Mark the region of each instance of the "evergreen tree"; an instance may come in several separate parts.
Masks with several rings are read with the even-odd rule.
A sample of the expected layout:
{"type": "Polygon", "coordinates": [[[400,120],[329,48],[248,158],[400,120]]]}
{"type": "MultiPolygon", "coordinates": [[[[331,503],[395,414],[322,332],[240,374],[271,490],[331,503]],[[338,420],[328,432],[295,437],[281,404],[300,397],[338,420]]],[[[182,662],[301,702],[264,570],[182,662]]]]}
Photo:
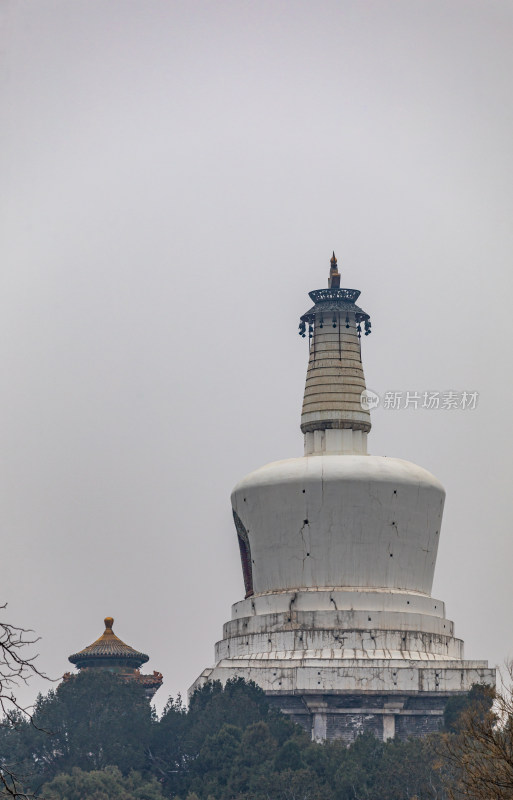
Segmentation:
{"type": "MultiPolygon", "coordinates": [[[[383,742],[369,734],[360,736],[349,746],[342,741],[314,743],[302,729],[283,714],[271,710],[262,689],[238,679],[225,684],[208,684],[193,695],[188,711],[179,697],[169,701],[160,720],[156,719],[141,687],[108,672],[83,672],[37,700],[34,718],[38,729],[16,714],[0,728],[0,759],[32,772],[29,788],[43,787],[48,800],[101,800],[122,798],[189,800],[446,800],[452,787],[465,786],[464,764],[485,766],[493,761],[475,757],[486,742],[494,750],[509,744],[513,713],[505,704],[500,726],[489,708],[491,696],[477,689],[470,695],[457,734],[438,734],[422,739],[383,742]],[[453,775],[440,757],[446,740],[452,742],[452,758],[458,769],[453,775]],[[488,737],[475,743],[475,733],[488,737]],[[465,761],[467,752],[474,754],[471,762],[465,761]]],[[[455,727],[456,707],[446,715],[446,725],[455,727]]],[[[511,768],[506,758],[504,770],[511,768]]]]}
{"type": "Polygon", "coordinates": [[[107,767],[100,771],[95,770],[86,772],[76,767],[68,774],[59,774],[50,782],[43,786],[41,793],[44,800],[165,800],[158,782],[153,778],[145,779],[137,772],[131,772],[125,777],[117,767],[107,767]]]}
{"type": "Polygon", "coordinates": [[[39,786],[61,772],[70,772],[74,766],[84,770],[100,770],[108,766],[116,766],[123,774],[145,768],[154,716],[142,686],[105,671],[85,671],[72,676],[46,695],[38,697],[31,723],[19,718],[6,726],[0,741],[7,760],[16,762],[31,786],[39,786]]]}

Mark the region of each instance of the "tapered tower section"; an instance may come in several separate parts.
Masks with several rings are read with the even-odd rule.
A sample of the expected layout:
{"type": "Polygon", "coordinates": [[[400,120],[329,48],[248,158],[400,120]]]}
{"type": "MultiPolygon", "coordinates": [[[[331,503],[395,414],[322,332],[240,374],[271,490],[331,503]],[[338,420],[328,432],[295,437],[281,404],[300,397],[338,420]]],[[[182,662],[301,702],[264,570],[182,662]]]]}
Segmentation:
{"type": "Polygon", "coordinates": [[[336,258],[332,255],[328,288],[309,293],[314,305],[300,318],[300,335],[309,338],[309,358],[301,422],[305,443],[305,456],[271,463],[246,476],[232,491],[232,507],[241,555],[246,597],[232,607],[232,619],[224,625],[223,638],[216,646],[214,667],[204,671],[191,689],[207,681],[240,676],[257,682],[275,704],[303,725],[316,740],[340,738],[350,741],[367,729],[383,739],[425,734],[438,728],[448,697],[468,691],[474,682],[495,684],[495,675],[485,661],[463,661],[463,642],[455,637],[453,623],[446,618],[444,603],[431,595],[445,493],[439,481],[425,469],[404,460],[367,455],[367,436],[371,428],[370,415],[360,400],[365,384],[361,358],[361,339],[371,331],[369,315],[357,305],[359,291],[341,288],[336,258]]]}
{"type": "Polygon", "coordinates": [[[361,356],[361,337],[363,328],[367,336],[371,332],[370,316],[355,304],[361,292],[351,289],[341,288],[336,256],[332,255],[328,289],[313,290],[309,295],[314,303],[313,307],[301,317],[299,329],[302,336],[308,335],[311,344],[301,419],[301,429],[305,436],[305,455],[324,452],[366,453],[367,435],[371,428],[370,413],[361,406],[361,394],[366,388],[361,356]]]}

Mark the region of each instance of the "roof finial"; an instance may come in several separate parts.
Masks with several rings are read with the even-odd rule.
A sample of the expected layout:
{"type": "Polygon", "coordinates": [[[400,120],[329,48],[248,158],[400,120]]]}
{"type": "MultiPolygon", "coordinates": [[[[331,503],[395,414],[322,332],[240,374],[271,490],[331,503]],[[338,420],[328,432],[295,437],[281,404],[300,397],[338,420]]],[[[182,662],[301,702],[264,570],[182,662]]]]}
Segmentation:
{"type": "Polygon", "coordinates": [[[108,630],[112,630],[113,626],[114,619],[111,617],[106,617],[104,620],[106,631],[108,630]]]}
{"type": "Polygon", "coordinates": [[[340,274],[338,270],[337,261],[334,251],[330,262],[330,270],[328,288],[340,288],[340,274]]]}

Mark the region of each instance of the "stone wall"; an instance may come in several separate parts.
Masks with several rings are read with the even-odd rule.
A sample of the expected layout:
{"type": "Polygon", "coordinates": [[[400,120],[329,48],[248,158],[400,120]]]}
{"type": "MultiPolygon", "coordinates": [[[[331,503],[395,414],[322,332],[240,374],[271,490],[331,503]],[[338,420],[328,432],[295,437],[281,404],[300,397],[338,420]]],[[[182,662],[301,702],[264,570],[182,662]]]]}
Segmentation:
{"type": "Polygon", "coordinates": [[[267,695],[271,706],[280,710],[304,728],[313,739],[322,740],[342,739],[350,745],[360,734],[370,733],[383,740],[395,737],[405,740],[411,737],[420,737],[438,731],[443,723],[443,712],[450,695],[446,693],[434,694],[427,695],[352,695],[267,695]]]}

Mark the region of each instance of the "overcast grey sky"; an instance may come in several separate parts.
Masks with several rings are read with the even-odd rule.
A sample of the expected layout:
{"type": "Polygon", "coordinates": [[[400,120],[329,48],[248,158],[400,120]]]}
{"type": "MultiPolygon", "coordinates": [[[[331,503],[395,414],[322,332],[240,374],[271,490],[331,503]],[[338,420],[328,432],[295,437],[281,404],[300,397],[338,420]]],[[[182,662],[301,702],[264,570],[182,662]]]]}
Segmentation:
{"type": "MultiPolygon", "coordinates": [[[[7,618],[40,633],[40,666],[56,678],[70,667],[66,657],[101,635],[104,615],[114,615],[117,635],[152,656],[148,666],[165,674],[158,705],[188,686],[213,659],[213,646],[244,589],[228,496],[238,479],[266,462],[303,453],[299,421],[308,347],[297,335],[298,317],[311,305],[306,292],[325,286],[332,248],[338,254],[343,286],[362,290],[361,304],[373,319],[373,334],[362,342],[368,387],[376,391],[479,391],[476,411],[377,410],[369,443],[371,452],[407,458],[431,470],[446,485],[447,501],[434,589],[466,644],[466,656],[499,663],[513,653],[511,412],[513,401],[510,349],[513,230],[513,6],[509,0],[218,0],[3,0],[0,6],[2,267],[0,276],[1,598],[9,603],[7,618]]],[[[22,697],[33,698],[40,685],[34,684],[22,697]]]]}

